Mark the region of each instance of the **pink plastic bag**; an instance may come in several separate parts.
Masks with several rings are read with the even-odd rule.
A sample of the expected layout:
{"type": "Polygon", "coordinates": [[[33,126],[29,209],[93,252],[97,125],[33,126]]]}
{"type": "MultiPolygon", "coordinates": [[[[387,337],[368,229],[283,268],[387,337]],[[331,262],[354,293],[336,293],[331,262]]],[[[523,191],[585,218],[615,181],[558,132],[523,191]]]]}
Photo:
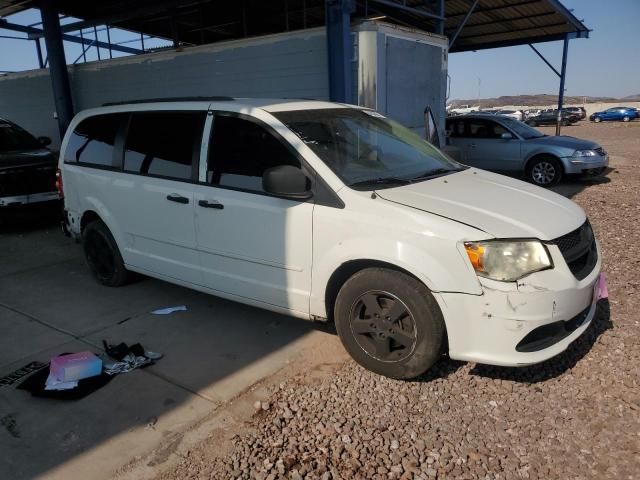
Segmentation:
{"type": "Polygon", "coordinates": [[[605,274],[601,273],[598,278],[596,285],[596,301],[602,299],[607,299],[609,295],[608,290],[605,274]]]}

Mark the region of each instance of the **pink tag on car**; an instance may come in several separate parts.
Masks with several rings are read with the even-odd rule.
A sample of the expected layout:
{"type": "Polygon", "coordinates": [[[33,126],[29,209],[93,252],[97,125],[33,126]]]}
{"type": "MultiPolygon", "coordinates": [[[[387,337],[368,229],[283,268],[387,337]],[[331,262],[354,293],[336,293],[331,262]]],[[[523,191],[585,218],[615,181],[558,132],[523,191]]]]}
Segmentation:
{"type": "Polygon", "coordinates": [[[603,299],[607,299],[609,295],[608,290],[605,274],[601,273],[598,278],[596,282],[596,301],[603,299]]]}

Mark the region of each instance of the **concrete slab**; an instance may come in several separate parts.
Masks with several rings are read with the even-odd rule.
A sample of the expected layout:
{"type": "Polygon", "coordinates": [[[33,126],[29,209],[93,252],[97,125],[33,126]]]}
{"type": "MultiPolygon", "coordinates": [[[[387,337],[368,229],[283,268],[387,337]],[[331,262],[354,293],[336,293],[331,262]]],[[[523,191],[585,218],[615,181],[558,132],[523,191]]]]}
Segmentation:
{"type": "Polygon", "coordinates": [[[22,360],[28,359],[42,351],[73,339],[69,336],[46,327],[30,318],[0,306],[0,331],[2,348],[0,348],[0,371],[4,370],[6,365],[22,360]]]}
{"type": "Polygon", "coordinates": [[[228,301],[204,294],[190,296],[187,312],[179,312],[165,316],[145,314],[86,338],[99,346],[103,338],[108,338],[115,342],[123,341],[129,344],[140,342],[144,346],[154,351],[166,352],[166,356],[149,370],[176,384],[216,401],[226,401],[265,376],[281,368],[298,349],[298,340],[314,330],[313,326],[308,322],[228,301]]]}
{"type": "Polygon", "coordinates": [[[95,281],[81,256],[81,252],[77,250],[75,258],[63,262],[30,269],[0,277],[0,304],[4,304],[76,336],[83,336],[161,307],[187,302],[196,292],[162,282],[146,278],[125,287],[115,288],[104,287],[95,281]]]}
{"type": "MultiPolygon", "coordinates": [[[[197,419],[207,415],[215,409],[215,404],[142,370],[137,370],[117,377],[101,389],[80,400],[65,401],[32,397],[29,393],[12,387],[0,387],[0,478],[22,479],[38,477],[59,479],[80,478],[102,479],[111,478],[117,470],[134,458],[148,453],[167,441],[177,447],[182,436],[181,432],[197,419]]],[[[76,341],[60,345],[32,359],[44,361],[61,352],[87,350],[87,344],[76,341]]],[[[157,453],[156,462],[171,452],[166,449],[157,453]]],[[[19,368],[23,364],[14,364],[11,369],[19,368]]]]}
{"type": "Polygon", "coordinates": [[[288,364],[327,335],[314,329],[310,323],[227,301],[163,282],[146,278],[122,288],[107,288],[95,283],[84,263],[79,246],[62,236],[56,226],[49,226],[0,235],[0,332],[4,349],[0,351],[0,375],[7,374],[34,360],[47,361],[53,356],[66,351],[100,350],[102,338],[114,343],[140,343],[166,355],[155,366],[116,377],[112,382],[82,400],[71,402],[34,398],[12,386],[0,387],[0,478],[89,478],[98,480],[110,478],[128,462],[141,462],[150,469],[162,464],[181,443],[183,433],[211,416],[220,405],[288,364]],[[153,309],[186,303],[188,311],[165,316],[150,315],[153,309]]]}

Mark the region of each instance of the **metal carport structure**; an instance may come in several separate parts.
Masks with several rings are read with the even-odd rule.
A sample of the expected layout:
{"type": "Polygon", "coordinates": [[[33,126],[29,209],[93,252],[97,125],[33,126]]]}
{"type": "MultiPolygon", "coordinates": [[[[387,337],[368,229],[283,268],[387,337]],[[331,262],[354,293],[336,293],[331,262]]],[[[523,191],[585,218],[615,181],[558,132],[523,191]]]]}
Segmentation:
{"type": "Polygon", "coordinates": [[[61,135],[65,131],[73,115],[73,111],[63,41],[77,42],[87,47],[114,49],[134,54],[144,53],[144,45],[139,49],[111,44],[82,36],[82,29],[104,25],[108,28],[119,28],[171,40],[174,48],[178,48],[321,26],[326,26],[327,36],[330,98],[335,101],[352,101],[351,24],[356,19],[383,18],[388,22],[446,36],[449,40],[449,52],[453,53],[528,44],[560,78],[558,105],[559,116],[562,109],[569,39],[589,37],[588,28],[557,0],[275,0],[271,1],[245,0],[230,2],[215,0],[139,0],[132,5],[130,1],[108,0],[89,2],[78,0],[0,0],[0,17],[38,7],[42,18],[42,28],[20,25],[0,19],[0,28],[25,33],[28,40],[33,40],[40,52],[40,37],[45,41],[55,104],[61,135]],[[562,66],[558,72],[532,44],[563,40],[562,66]],[[61,27],[60,15],[81,19],[61,27]]]}

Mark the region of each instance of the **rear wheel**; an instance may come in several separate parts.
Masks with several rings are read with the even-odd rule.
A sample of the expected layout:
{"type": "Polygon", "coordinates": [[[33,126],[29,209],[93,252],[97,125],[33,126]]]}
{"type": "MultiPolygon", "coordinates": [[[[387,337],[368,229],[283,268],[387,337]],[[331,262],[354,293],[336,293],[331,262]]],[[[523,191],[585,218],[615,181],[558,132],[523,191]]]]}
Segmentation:
{"type": "Polygon", "coordinates": [[[416,377],[430,368],[441,356],[445,335],[444,321],[440,309],[428,288],[416,279],[401,272],[382,268],[369,268],[354,274],[341,288],[335,304],[335,320],[338,333],[345,348],[360,365],[376,373],[394,378],[406,379],[416,377]]]}
{"type": "Polygon", "coordinates": [[[623,118],[623,122],[628,122],[630,121],[630,117],[628,116],[624,116],[623,118]]]}
{"type": "Polygon", "coordinates": [[[88,224],[84,229],[82,236],[84,253],[88,265],[97,281],[102,284],[108,286],[120,286],[126,284],[129,279],[129,273],[126,269],[122,258],[114,238],[108,228],[102,221],[97,220],[88,224]]]}
{"type": "Polygon", "coordinates": [[[527,175],[529,181],[539,186],[547,188],[555,185],[559,183],[563,173],[561,164],[556,158],[549,156],[540,156],[535,158],[534,158],[528,166],[527,175]]]}
{"type": "Polygon", "coordinates": [[[598,123],[602,121],[603,120],[599,117],[595,117],[594,120],[594,122],[598,123]]]}

